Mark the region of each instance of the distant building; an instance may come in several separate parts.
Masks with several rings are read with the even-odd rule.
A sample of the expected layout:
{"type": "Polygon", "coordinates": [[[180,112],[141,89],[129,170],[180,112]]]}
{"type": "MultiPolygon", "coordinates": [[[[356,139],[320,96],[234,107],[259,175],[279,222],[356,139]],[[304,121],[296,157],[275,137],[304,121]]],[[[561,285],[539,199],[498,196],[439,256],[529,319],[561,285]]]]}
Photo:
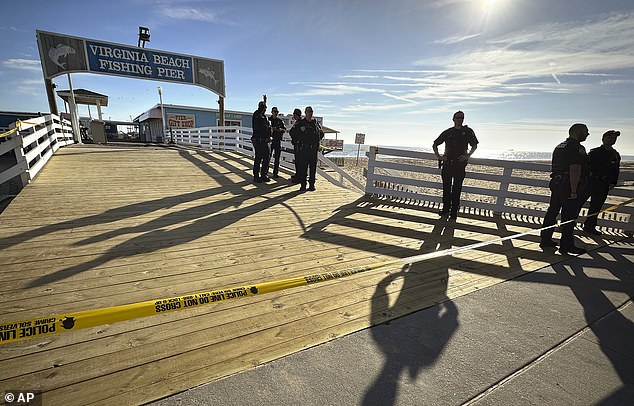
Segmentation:
{"type": "MultiPolygon", "coordinates": [[[[167,128],[189,128],[212,127],[220,126],[219,117],[219,110],[215,109],[187,106],[163,104],[165,111],[165,119],[167,123],[167,128]]],[[[132,120],[139,125],[141,139],[150,142],[159,142],[163,141],[163,117],[161,111],[161,105],[158,104],[132,120]]],[[[225,110],[225,126],[239,126],[251,128],[253,112],[243,112],[239,111],[225,110]]],[[[338,131],[323,126],[323,118],[315,116],[322,126],[325,133],[331,133],[338,134],[338,131]]],[[[292,112],[286,115],[282,114],[277,115],[285,122],[288,129],[292,116],[292,112]]],[[[165,135],[169,137],[169,133],[165,135]]]]}

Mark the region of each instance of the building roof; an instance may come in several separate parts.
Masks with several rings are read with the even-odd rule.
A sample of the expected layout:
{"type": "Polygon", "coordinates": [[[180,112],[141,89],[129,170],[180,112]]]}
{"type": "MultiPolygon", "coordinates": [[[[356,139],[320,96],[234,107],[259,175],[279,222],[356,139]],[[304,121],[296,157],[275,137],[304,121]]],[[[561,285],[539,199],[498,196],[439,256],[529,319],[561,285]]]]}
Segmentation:
{"type": "Polygon", "coordinates": [[[334,129],[327,127],[323,125],[321,127],[325,134],[326,133],[334,133],[339,134],[337,133],[341,132],[334,129]]]}
{"type": "MultiPolygon", "coordinates": [[[[94,92],[84,89],[74,89],[73,91],[75,99],[76,104],[93,105],[97,105],[98,100],[100,105],[105,107],[108,106],[108,96],[94,92]]],[[[57,90],[57,95],[62,98],[65,102],[69,103],[70,95],[71,97],[70,90],[57,90]]]]}

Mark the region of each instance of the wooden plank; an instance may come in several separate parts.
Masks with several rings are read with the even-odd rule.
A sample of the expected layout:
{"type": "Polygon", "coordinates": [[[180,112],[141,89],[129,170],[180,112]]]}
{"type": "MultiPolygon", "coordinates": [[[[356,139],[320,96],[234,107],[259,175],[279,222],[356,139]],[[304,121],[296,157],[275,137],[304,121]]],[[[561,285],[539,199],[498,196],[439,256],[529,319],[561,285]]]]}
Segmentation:
{"type": "MultiPolygon", "coordinates": [[[[4,320],[60,312],[93,308],[365,265],[491,239],[532,228],[536,224],[520,219],[465,215],[453,223],[441,222],[429,206],[364,197],[318,180],[318,192],[301,194],[283,184],[253,185],[250,180],[250,159],[226,152],[178,149],[73,146],[59,150],[36,178],[0,216],[3,228],[0,232],[0,317],[4,320]]],[[[398,266],[330,282],[181,312],[128,321],[0,346],[0,381],[6,387],[42,388],[47,403],[77,404],[143,403],[234,373],[369,326],[483,288],[563,259],[561,255],[541,253],[536,236],[526,236],[517,241],[494,244],[480,249],[432,259],[416,265],[404,274],[398,266]]]]}

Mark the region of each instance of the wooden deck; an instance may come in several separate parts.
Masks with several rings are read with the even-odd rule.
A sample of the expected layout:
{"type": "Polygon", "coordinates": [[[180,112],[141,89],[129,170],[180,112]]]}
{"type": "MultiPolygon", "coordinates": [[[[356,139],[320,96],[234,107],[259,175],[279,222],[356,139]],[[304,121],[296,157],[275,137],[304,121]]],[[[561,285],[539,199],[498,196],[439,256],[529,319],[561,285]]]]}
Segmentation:
{"type": "MultiPolygon", "coordinates": [[[[488,240],[538,227],[538,220],[489,218],[467,213],[454,224],[440,220],[430,207],[370,199],[320,180],[316,192],[300,194],[284,180],[258,185],[251,183],[250,159],[231,153],[180,148],[128,146],[70,146],[59,151],[30,185],[0,215],[0,266],[1,322],[5,322],[136,302],[348,268],[488,240]]],[[[407,270],[383,269],[330,282],[178,312],[128,321],[0,346],[0,391],[19,388],[41,389],[45,405],[142,404],[235,373],[286,355],[546,266],[563,258],[559,255],[541,253],[536,235],[418,263],[407,270]]],[[[606,240],[583,239],[588,246],[606,244],[606,240]]],[[[613,233],[611,239],[619,240],[627,237],[613,233]]]]}

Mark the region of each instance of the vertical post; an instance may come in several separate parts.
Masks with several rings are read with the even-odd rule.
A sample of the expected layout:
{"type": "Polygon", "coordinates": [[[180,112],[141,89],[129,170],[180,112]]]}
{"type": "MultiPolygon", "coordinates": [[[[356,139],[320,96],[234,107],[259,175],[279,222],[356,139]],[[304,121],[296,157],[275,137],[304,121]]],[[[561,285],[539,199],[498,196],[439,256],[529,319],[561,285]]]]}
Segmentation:
{"type": "Polygon", "coordinates": [[[511,165],[511,162],[507,162],[503,168],[503,173],[500,180],[500,187],[496,194],[495,213],[501,215],[505,210],[506,196],[508,191],[511,180],[513,169],[511,165]]]}
{"type": "Polygon", "coordinates": [[[59,113],[55,97],[55,95],[54,91],[55,85],[51,79],[44,78],[45,86],[45,87],[49,104],[49,106],[51,114],[54,114],[59,116],[59,113]]]}
{"type": "Polygon", "coordinates": [[[72,85],[71,77],[70,73],[67,73],[68,80],[70,92],[70,97],[69,99],[72,129],[73,129],[73,135],[76,143],[82,144],[79,125],[79,121],[77,113],[77,109],[75,101],[74,93],[72,85]]]}
{"type": "Polygon", "coordinates": [[[101,107],[100,100],[97,99],[97,107],[98,117],[99,121],[103,121],[101,107]]]}
{"type": "Polygon", "coordinates": [[[221,96],[220,95],[218,100],[219,108],[219,123],[221,127],[224,127],[225,125],[225,117],[224,98],[221,96]]]}
{"type": "Polygon", "coordinates": [[[160,101],[161,111],[161,118],[162,122],[161,125],[163,142],[165,142],[166,133],[165,128],[166,130],[165,116],[166,118],[162,99],[162,88],[159,86],[157,87],[160,101]]]}
{"type": "Polygon", "coordinates": [[[376,157],[378,153],[378,147],[370,147],[368,152],[366,154],[368,157],[368,164],[366,180],[365,193],[367,195],[371,195],[374,191],[374,173],[376,157]]]}

